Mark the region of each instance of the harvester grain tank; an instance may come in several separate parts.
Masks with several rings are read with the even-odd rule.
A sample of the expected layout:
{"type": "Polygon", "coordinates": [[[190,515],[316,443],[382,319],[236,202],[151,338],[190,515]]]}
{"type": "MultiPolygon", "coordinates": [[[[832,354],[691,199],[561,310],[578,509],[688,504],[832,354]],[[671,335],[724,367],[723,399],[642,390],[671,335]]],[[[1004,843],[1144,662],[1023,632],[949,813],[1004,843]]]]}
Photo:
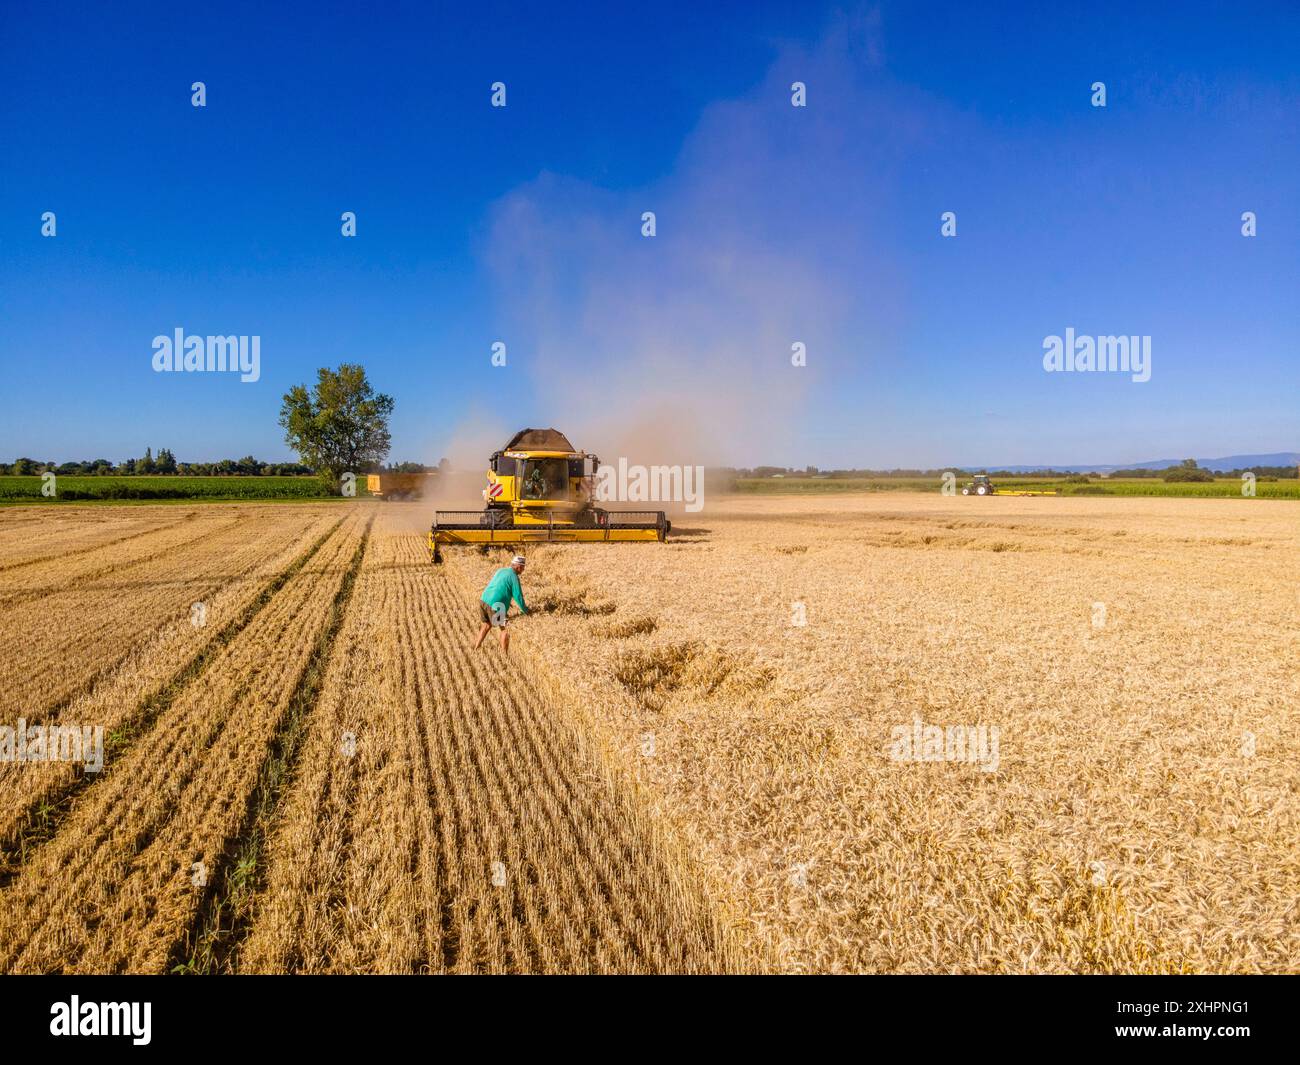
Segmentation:
{"type": "Polygon", "coordinates": [[[663,511],[610,511],[596,505],[595,483],[600,461],[596,455],[575,449],[563,434],[553,429],[523,429],[490,458],[482,511],[435,511],[428,542],[433,562],[441,561],[441,547],[452,545],[521,545],[530,543],[664,541],[671,527],[663,511]]]}

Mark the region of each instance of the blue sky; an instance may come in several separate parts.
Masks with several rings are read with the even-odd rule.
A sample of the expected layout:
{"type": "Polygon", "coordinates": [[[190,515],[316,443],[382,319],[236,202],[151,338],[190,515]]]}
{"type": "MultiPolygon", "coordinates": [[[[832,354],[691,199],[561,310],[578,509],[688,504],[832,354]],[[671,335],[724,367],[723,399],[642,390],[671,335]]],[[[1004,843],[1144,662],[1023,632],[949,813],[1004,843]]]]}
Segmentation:
{"type": "Polygon", "coordinates": [[[0,361],[8,395],[0,428],[0,458],[121,458],[168,446],[182,459],[291,458],[276,422],[281,394],[322,366],[357,360],[395,401],[393,459],[478,463],[516,427],[552,423],[607,458],[873,467],[963,463],[1101,462],[1300,449],[1300,10],[1291,4],[1194,5],[1136,14],[1126,5],[761,4],[663,5],[634,14],[584,5],[271,5],[9,4],[0,29],[0,361]],[[153,373],[151,339],[174,330],[261,336],[261,379],[153,373]],[[1152,336],[1152,378],[1043,372],[1042,339],[1065,332],[1152,336]],[[808,107],[790,107],[792,81],[807,83],[808,107]],[[357,212],[358,236],[340,236],[341,212],[357,212]],[[1242,211],[1257,213],[1258,237],[1240,235],[1242,211]],[[957,213],[957,237],[940,237],[942,212],[957,213]],[[492,82],[507,84],[507,107],[490,107],[492,82]],[[40,236],[43,211],[57,213],[57,237],[40,236]],[[206,82],[207,107],[190,106],[192,82],[206,82]],[[1092,82],[1106,82],[1107,107],[1090,106],[1092,82]],[[641,236],[641,212],[656,212],[657,236],[641,236]],[[789,365],[794,341],[807,344],[808,366],[789,365]],[[507,343],[507,366],[490,366],[493,342],[507,343]]]}

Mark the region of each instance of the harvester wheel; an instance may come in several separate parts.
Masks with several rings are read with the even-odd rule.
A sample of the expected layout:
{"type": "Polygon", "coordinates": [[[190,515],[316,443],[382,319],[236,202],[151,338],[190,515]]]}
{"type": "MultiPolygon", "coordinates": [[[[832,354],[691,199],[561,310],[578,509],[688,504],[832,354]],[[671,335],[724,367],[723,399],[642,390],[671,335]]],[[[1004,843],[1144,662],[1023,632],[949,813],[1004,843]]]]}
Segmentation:
{"type": "Polygon", "coordinates": [[[989,490],[988,486],[984,485],[979,485],[975,490],[977,495],[983,496],[989,494],[989,490]]]}
{"type": "Polygon", "coordinates": [[[972,493],[969,487],[963,487],[961,490],[961,494],[964,496],[968,496],[972,493]]]}

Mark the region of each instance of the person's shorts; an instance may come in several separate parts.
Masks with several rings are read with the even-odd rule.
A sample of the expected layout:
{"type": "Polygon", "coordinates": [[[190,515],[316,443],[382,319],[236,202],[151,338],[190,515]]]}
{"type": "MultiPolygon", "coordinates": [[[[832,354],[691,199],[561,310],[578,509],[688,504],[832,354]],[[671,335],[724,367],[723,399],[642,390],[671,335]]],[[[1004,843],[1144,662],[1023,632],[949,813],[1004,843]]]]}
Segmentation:
{"type": "Polygon", "coordinates": [[[480,618],[482,622],[493,626],[506,627],[506,612],[508,608],[501,604],[491,605],[479,599],[480,618]]]}

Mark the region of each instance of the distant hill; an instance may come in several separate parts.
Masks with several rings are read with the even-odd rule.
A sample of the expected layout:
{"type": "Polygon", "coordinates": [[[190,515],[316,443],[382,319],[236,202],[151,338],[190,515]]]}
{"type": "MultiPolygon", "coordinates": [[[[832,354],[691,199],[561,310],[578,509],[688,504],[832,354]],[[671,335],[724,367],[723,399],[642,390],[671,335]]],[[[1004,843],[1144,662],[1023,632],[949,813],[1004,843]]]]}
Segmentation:
{"type": "MultiPolygon", "coordinates": [[[[1198,465],[1204,468],[1217,471],[1227,471],[1257,466],[1286,466],[1300,464],[1300,452],[1281,452],[1280,453],[1235,455],[1215,459],[1197,458],[1198,465]]],[[[1128,468],[1143,468],[1158,469],[1178,465],[1180,460],[1158,460],[1160,461],[1138,463],[1123,467],[1114,466],[1109,469],[1128,468]]]]}
{"type": "MultiPolygon", "coordinates": [[[[1046,469],[1061,471],[1092,472],[1110,472],[1123,469],[1162,469],[1179,465],[1182,459],[1160,459],[1118,464],[1059,463],[1028,465],[1006,465],[964,466],[965,470],[1002,470],[1013,473],[1025,473],[1046,469]]],[[[1284,466],[1300,464],[1300,452],[1282,452],[1278,453],[1235,455],[1218,458],[1198,458],[1196,463],[1203,468],[1218,472],[1222,472],[1258,466],[1284,466]]]]}

